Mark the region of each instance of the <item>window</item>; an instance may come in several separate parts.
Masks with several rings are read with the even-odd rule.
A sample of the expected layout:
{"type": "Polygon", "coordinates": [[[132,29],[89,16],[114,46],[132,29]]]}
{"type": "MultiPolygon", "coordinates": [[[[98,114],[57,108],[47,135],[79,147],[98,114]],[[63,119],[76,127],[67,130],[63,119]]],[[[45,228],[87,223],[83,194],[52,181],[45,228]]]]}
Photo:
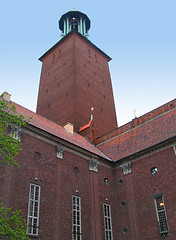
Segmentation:
{"type": "Polygon", "coordinates": [[[77,196],[72,196],[72,240],[79,240],[83,239],[81,237],[81,198],[77,196]]]}
{"type": "Polygon", "coordinates": [[[109,185],[109,181],[106,177],[104,180],[105,185],[108,186],[109,185]]]}
{"type": "Polygon", "coordinates": [[[159,230],[161,235],[164,235],[169,233],[168,224],[166,214],[164,203],[164,201],[162,195],[163,194],[156,194],[158,195],[154,195],[155,206],[156,208],[157,219],[159,226],[159,230]]]}
{"type": "Polygon", "coordinates": [[[156,175],[158,171],[157,167],[153,167],[152,169],[151,167],[151,173],[154,177],[156,175]]]}
{"type": "Polygon", "coordinates": [[[112,231],[111,216],[111,208],[109,204],[103,204],[104,210],[104,216],[105,232],[105,240],[110,240],[114,239],[112,237],[112,231]]]}
{"type": "Polygon", "coordinates": [[[121,209],[122,207],[123,209],[126,204],[126,201],[122,201],[120,205],[121,209]]]}
{"type": "Polygon", "coordinates": [[[35,184],[30,183],[29,199],[28,210],[27,227],[27,234],[34,235],[38,235],[39,221],[39,213],[40,195],[40,186],[35,184]]]}
{"type": "Polygon", "coordinates": [[[78,32],[79,19],[77,19],[73,17],[70,22],[71,28],[71,30],[76,29],[78,32]]]}
{"type": "Polygon", "coordinates": [[[120,179],[118,183],[120,185],[122,185],[124,181],[123,179],[120,179]]]}
{"type": "Polygon", "coordinates": [[[124,229],[122,231],[123,234],[126,235],[128,231],[128,230],[125,226],[124,229]]]}

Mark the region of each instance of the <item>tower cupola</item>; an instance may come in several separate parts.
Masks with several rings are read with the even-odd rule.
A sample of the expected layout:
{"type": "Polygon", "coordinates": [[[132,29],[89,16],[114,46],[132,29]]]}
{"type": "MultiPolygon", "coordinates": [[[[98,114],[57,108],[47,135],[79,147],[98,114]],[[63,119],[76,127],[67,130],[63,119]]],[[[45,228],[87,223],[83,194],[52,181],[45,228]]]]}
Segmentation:
{"type": "Polygon", "coordinates": [[[63,15],[59,21],[59,27],[62,32],[62,36],[63,36],[67,35],[70,31],[74,29],[78,31],[81,34],[86,37],[88,37],[88,31],[90,28],[90,19],[84,14],[78,11],[70,11],[63,15]]]}

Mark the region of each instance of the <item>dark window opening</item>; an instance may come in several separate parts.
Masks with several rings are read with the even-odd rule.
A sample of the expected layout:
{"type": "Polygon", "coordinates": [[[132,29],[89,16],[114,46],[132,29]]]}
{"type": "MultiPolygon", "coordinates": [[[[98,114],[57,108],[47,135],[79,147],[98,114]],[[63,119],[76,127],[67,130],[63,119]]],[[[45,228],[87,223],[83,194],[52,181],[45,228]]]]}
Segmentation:
{"type": "Polygon", "coordinates": [[[157,219],[159,227],[159,231],[161,235],[167,235],[169,232],[168,224],[165,208],[164,200],[162,196],[162,194],[159,194],[154,196],[155,200],[155,205],[156,209],[157,219]]]}
{"type": "Polygon", "coordinates": [[[125,226],[124,229],[122,231],[123,234],[126,235],[128,231],[128,230],[125,226]]]}
{"type": "Polygon", "coordinates": [[[76,29],[78,31],[79,20],[74,18],[72,18],[70,23],[71,25],[71,30],[76,29]]]}
{"type": "Polygon", "coordinates": [[[123,200],[120,205],[121,209],[122,207],[123,209],[126,204],[125,200],[124,202],[123,200]]]}
{"type": "Polygon", "coordinates": [[[118,183],[120,185],[122,185],[123,181],[121,178],[118,183]]]}
{"type": "Polygon", "coordinates": [[[109,181],[106,177],[104,180],[105,185],[108,186],[109,185],[109,181]]]}
{"type": "Polygon", "coordinates": [[[151,168],[151,173],[152,175],[156,175],[156,174],[158,171],[156,167],[152,167],[154,168],[151,168]]]}

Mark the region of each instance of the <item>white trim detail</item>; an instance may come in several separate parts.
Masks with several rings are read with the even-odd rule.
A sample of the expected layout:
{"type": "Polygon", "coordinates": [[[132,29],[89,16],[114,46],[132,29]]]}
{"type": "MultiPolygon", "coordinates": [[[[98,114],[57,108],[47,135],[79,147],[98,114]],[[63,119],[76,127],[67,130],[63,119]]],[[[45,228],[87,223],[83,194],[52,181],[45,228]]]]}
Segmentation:
{"type": "Polygon", "coordinates": [[[56,157],[62,159],[63,159],[63,155],[65,150],[61,145],[57,145],[56,148],[56,157]]]}
{"type": "Polygon", "coordinates": [[[132,163],[130,162],[126,163],[125,163],[120,166],[122,170],[124,175],[128,174],[132,172],[132,163]]]}
{"type": "Polygon", "coordinates": [[[91,171],[98,172],[98,163],[95,161],[91,159],[89,161],[89,170],[91,171]]]}

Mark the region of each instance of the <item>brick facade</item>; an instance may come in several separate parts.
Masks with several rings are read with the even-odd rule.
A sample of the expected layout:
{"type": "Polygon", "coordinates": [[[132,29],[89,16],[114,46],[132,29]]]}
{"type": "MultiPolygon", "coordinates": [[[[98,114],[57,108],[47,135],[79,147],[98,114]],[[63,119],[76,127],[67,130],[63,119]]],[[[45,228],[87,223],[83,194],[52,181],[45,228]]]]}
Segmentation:
{"type": "Polygon", "coordinates": [[[112,88],[110,75],[108,65],[109,57],[103,53],[96,47],[83,37],[76,32],[72,32],[51,49],[51,50],[40,58],[42,62],[42,68],[37,107],[37,113],[50,119],[61,125],[64,125],[68,122],[73,123],[75,132],[77,132],[84,125],[88,123],[90,119],[91,108],[94,107],[94,118],[96,122],[95,137],[100,136],[107,132],[117,128],[117,123],[112,88]]]}
{"type": "Polygon", "coordinates": [[[0,197],[5,206],[21,209],[24,218],[27,220],[30,182],[41,186],[39,218],[39,235],[30,237],[31,239],[52,240],[65,240],[72,239],[72,196],[79,196],[81,200],[81,228],[82,240],[110,240],[105,237],[105,229],[103,203],[111,205],[111,212],[113,240],[158,240],[165,237],[171,240],[176,239],[175,209],[175,192],[176,182],[175,178],[176,166],[176,101],[174,100],[121,127],[117,128],[113,96],[108,65],[109,57],[89,41],[73,30],[39,59],[43,62],[38,99],[37,114],[15,103],[18,112],[26,117],[33,116],[29,125],[22,128],[22,150],[17,157],[20,167],[11,167],[0,164],[0,197]],[[160,235],[154,200],[154,195],[162,193],[170,232],[167,236],[160,235]],[[71,133],[61,126],[70,121],[74,126],[74,134],[71,133]],[[90,122],[90,107],[94,107],[93,116],[93,121],[90,122]],[[56,157],[56,150],[62,149],[63,156],[56,157]],[[150,170],[157,167],[157,172],[154,176],[150,170]],[[79,128],[83,126],[82,131],[78,135],[79,128]],[[93,144],[86,139],[91,137],[93,144]]]}
{"type": "Polygon", "coordinates": [[[176,168],[175,164],[176,156],[172,145],[162,145],[147,152],[141,157],[140,155],[133,158],[126,158],[125,162],[132,162],[132,172],[124,176],[121,166],[123,162],[110,162],[89,152],[85,151],[74,150],[65,143],[58,141],[51,136],[44,138],[33,130],[23,129],[22,142],[23,148],[18,157],[18,161],[21,167],[5,167],[5,174],[1,175],[1,196],[2,200],[6,206],[13,206],[14,208],[21,209],[25,218],[27,217],[29,190],[30,183],[39,184],[41,188],[40,220],[39,231],[39,237],[44,240],[49,239],[67,239],[71,238],[72,232],[72,195],[81,196],[82,234],[82,239],[105,239],[103,209],[103,203],[107,203],[111,205],[112,215],[112,226],[114,239],[161,239],[157,221],[153,195],[159,193],[163,194],[170,233],[167,239],[175,239],[174,201],[175,199],[175,174],[176,168]],[[63,159],[56,158],[56,145],[61,144],[65,149],[63,159]],[[89,169],[89,159],[94,159],[98,164],[98,173],[89,169]],[[151,167],[157,167],[158,171],[154,177],[151,173],[151,167]],[[104,181],[106,177],[108,180],[108,187],[104,181]],[[127,233],[123,232],[126,227],[127,233]]]}

